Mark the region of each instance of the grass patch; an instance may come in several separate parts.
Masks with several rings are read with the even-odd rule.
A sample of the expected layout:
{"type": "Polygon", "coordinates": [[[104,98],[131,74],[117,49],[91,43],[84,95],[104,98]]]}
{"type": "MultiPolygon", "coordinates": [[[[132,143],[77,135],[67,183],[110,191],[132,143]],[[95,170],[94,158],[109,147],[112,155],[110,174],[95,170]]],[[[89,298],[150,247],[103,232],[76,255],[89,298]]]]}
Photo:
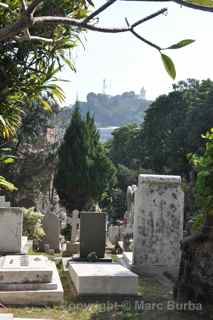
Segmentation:
{"type": "Polygon", "coordinates": [[[13,313],[15,317],[26,318],[39,318],[55,320],[213,320],[212,313],[209,311],[198,313],[200,312],[188,312],[168,311],[166,307],[167,301],[172,299],[172,288],[165,286],[156,279],[149,277],[141,277],[139,280],[138,294],[139,292],[138,302],[133,299],[128,297],[119,299],[115,297],[87,297],[81,298],[77,297],[74,286],[70,280],[68,273],[63,271],[61,263],[57,259],[57,265],[63,285],[64,291],[64,304],[56,307],[24,307],[9,308],[6,310],[2,309],[2,311],[13,313]],[[142,300],[145,303],[163,303],[163,310],[140,310],[140,304],[142,300]]]}

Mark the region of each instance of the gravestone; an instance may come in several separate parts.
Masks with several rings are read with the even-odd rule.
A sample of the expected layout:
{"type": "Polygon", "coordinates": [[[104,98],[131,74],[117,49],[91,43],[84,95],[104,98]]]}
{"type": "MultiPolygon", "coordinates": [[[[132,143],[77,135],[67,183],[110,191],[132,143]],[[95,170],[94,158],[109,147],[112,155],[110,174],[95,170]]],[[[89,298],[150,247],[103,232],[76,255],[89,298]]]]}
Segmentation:
{"type": "Polygon", "coordinates": [[[9,208],[10,206],[10,202],[9,202],[5,200],[5,196],[0,196],[0,209],[1,207],[4,208],[9,208]]]}
{"type": "Polygon", "coordinates": [[[72,224],[71,239],[71,243],[75,243],[76,239],[77,241],[78,233],[78,229],[80,222],[79,215],[79,211],[77,210],[73,210],[72,213],[72,219],[71,226],[72,224]]]}
{"type": "Polygon", "coordinates": [[[46,213],[43,220],[43,227],[45,232],[45,236],[43,240],[42,239],[43,244],[49,244],[49,248],[55,250],[55,252],[59,252],[60,250],[60,222],[58,218],[55,214],[51,213],[46,213]]]}
{"type": "Polygon", "coordinates": [[[21,253],[22,247],[22,234],[23,216],[22,209],[20,208],[14,207],[10,207],[10,203],[5,201],[5,197],[4,196],[0,196],[0,252],[1,254],[12,253],[21,253]]]}
{"type": "Polygon", "coordinates": [[[117,225],[110,225],[108,231],[108,237],[110,241],[113,245],[117,244],[120,239],[121,241],[121,227],[117,225]]]}
{"type": "Polygon", "coordinates": [[[135,208],[134,231],[133,260],[134,269],[140,273],[144,272],[153,273],[162,271],[168,271],[177,276],[177,274],[180,263],[181,252],[180,249],[180,242],[183,237],[183,221],[184,199],[184,194],[181,188],[181,178],[178,176],[144,175],[139,175],[138,187],[135,196],[135,208]]]}
{"type": "Polygon", "coordinates": [[[80,257],[83,258],[87,258],[88,254],[92,253],[90,252],[95,252],[98,258],[104,258],[105,254],[106,221],[106,217],[104,213],[88,212],[81,212],[80,215],[80,257]]]}
{"type": "Polygon", "coordinates": [[[128,186],[127,191],[127,210],[126,217],[127,221],[126,228],[126,232],[128,232],[130,234],[134,233],[133,232],[134,219],[135,209],[135,195],[137,188],[136,184],[131,186],[128,186]]]}

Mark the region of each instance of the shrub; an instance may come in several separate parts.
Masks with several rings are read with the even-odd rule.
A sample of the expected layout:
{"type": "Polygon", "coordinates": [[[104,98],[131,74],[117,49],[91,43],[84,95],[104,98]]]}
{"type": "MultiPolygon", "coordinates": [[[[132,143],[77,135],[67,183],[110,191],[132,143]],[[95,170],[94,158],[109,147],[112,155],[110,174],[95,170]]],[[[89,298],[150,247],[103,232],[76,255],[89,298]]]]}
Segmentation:
{"type": "Polygon", "coordinates": [[[44,228],[43,230],[42,224],[43,214],[39,212],[36,211],[34,207],[32,207],[28,209],[23,208],[23,234],[29,238],[29,239],[38,241],[42,239],[45,235],[44,228]]]}

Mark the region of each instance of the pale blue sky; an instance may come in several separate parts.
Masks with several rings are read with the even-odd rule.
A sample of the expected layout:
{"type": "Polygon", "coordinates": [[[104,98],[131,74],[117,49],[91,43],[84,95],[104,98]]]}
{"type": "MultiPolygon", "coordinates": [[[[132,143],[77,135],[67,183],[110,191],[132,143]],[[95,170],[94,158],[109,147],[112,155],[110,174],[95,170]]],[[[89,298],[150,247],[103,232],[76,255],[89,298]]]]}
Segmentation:
{"type": "MultiPolygon", "coordinates": [[[[152,99],[156,98],[160,94],[168,92],[171,88],[173,82],[166,73],[162,64],[159,53],[154,49],[141,42],[129,33],[113,35],[97,33],[91,31],[86,34],[86,40],[83,40],[85,47],[80,46],[73,52],[73,56],[77,69],[77,73],[72,73],[65,69],[60,77],[70,80],[70,83],[61,83],[66,95],[66,104],[74,103],[77,96],[81,100],[85,100],[87,93],[91,92],[100,93],[103,89],[103,81],[105,78],[108,85],[106,92],[111,95],[119,94],[125,91],[134,91],[138,93],[143,85],[147,93],[147,98],[152,99]]],[[[133,22],[152,13],[164,7],[168,7],[168,16],[162,15],[141,25],[138,29],[141,35],[147,38],[162,47],[166,47],[181,40],[189,38],[197,41],[190,46],[177,50],[169,50],[165,52],[172,58],[176,65],[177,75],[176,81],[191,78],[202,79],[213,78],[213,46],[212,42],[213,24],[213,13],[208,13],[181,7],[175,4],[166,2],[161,4],[141,2],[127,2],[119,1],[113,5],[100,15],[100,25],[109,26],[125,26],[124,18],[128,17],[129,22],[133,22]]],[[[106,1],[100,0],[93,1],[98,6],[106,1]]]]}

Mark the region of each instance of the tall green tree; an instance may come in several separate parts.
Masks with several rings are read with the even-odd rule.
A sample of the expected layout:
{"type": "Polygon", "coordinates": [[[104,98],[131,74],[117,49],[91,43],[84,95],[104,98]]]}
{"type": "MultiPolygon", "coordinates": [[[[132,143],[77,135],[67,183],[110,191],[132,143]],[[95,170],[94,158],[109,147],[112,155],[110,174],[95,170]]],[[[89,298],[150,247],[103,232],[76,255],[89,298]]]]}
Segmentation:
{"type": "Polygon", "coordinates": [[[130,168],[137,168],[139,164],[140,160],[139,159],[141,154],[140,151],[140,127],[136,124],[128,124],[130,125],[126,125],[114,130],[112,134],[113,138],[111,142],[110,150],[109,154],[114,164],[118,165],[119,164],[126,166],[130,168]]]}
{"type": "Polygon", "coordinates": [[[143,168],[150,169],[157,173],[161,173],[178,174],[189,178],[193,166],[188,162],[188,153],[202,153],[204,144],[201,138],[202,134],[211,128],[213,119],[213,109],[212,105],[213,101],[213,82],[209,80],[199,81],[190,78],[188,81],[182,81],[175,85],[173,90],[167,95],[163,95],[157,98],[146,112],[145,119],[141,132],[141,159],[143,168]]]}
{"type": "Polygon", "coordinates": [[[113,183],[115,171],[113,164],[107,157],[104,149],[99,140],[99,135],[95,126],[94,120],[88,113],[85,119],[81,118],[78,106],[76,106],[72,116],[70,124],[65,134],[64,139],[59,149],[58,164],[54,182],[55,187],[60,199],[61,204],[64,205],[69,212],[74,209],[78,209],[89,208],[93,202],[97,202],[101,200],[103,192],[110,188],[110,185],[113,183]]]}
{"type": "Polygon", "coordinates": [[[194,232],[194,234],[184,239],[182,243],[182,251],[183,249],[182,259],[179,276],[175,289],[175,297],[181,301],[189,301],[200,302],[212,305],[213,301],[213,281],[212,283],[213,275],[213,252],[212,248],[213,244],[213,128],[203,137],[206,142],[204,151],[202,155],[193,155],[192,160],[194,166],[197,172],[196,187],[196,197],[199,210],[199,218],[200,222],[199,229],[194,232]]]}

